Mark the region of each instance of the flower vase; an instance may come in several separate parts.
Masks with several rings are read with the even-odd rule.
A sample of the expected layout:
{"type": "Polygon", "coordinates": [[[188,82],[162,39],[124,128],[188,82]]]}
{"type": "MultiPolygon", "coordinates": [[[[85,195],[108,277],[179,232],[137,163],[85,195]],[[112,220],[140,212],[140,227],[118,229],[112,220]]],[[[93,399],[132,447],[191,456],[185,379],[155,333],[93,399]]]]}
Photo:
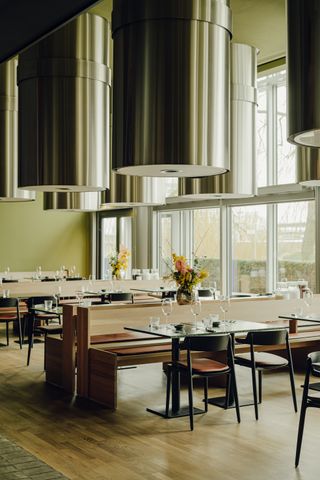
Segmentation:
{"type": "Polygon", "coordinates": [[[194,289],[189,290],[184,288],[180,286],[177,290],[176,295],[176,300],[179,305],[187,305],[191,304],[195,301],[196,295],[196,293],[194,289]]]}

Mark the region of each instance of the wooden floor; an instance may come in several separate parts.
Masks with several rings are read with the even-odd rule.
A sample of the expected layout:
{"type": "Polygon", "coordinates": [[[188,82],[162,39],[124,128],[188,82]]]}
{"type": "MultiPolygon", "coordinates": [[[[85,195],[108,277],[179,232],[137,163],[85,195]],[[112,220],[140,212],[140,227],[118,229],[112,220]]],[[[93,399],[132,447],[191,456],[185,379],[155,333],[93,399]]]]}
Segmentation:
{"type": "MultiPolygon", "coordinates": [[[[187,418],[166,420],[146,412],[146,408],[163,404],[165,381],[159,365],[150,365],[120,372],[119,392],[120,404],[117,413],[78,403],[45,385],[43,370],[43,344],[35,345],[30,367],[26,367],[26,346],[21,352],[16,344],[0,348],[1,376],[0,401],[0,423],[2,433],[71,479],[82,480],[189,480],[218,479],[268,480],[279,479],[318,480],[320,464],[320,411],[315,409],[308,410],[300,469],[294,469],[294,457],[298,417],[294,412],[289,391],[289,377],[284,373],[268,375],[265,380],[264,401],[260,409],[260,420],[255,422],[253,407],[241,408],[242,422],[237,425],[234,410],[225,411],[211,406],[208,414],[195,417],[195,431],[190,432],[187,418]]],[[[242,369],[238,376],[241,394],[251,391],[248,370],[242,369]]],[[[297,392],[300,406],[302,375],[296,375],[297,392]]],[[[218,394],[220,390],[212,389],[211,394],[218,394]]],[[[202,399],[199,391],[196,399],[202,399]]]]}

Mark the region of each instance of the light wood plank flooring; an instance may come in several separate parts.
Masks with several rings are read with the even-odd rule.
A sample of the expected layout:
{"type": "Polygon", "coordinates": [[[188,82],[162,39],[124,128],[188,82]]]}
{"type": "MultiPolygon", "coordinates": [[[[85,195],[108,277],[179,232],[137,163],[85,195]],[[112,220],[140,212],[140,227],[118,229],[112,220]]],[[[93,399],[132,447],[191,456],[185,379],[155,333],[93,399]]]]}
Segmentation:
{"type": "MultiPolygon", "coordinates": [[[[120,372],[119,393],[120,402],[118,412],[111,412],[91,405],[79,404],[55,389],[45,385],[43,370],[43,344],[36,345],[32,354],[30,367],[26,366],[27,347],[20,351],[16,344],[11,343],[9,348],[0,348],[1,375],[0,400],[0,423],[2,433],[71,479],[78,480],[229,480],[233,479],[250,480],[270,480],[277,479],[318,480],[320,464],[320,411],[313,409],[308,410],[300,469],[294,469],[294,460],[298,415],[294,413],[290,394],[289,379],[286,373],[274,373],[266,377],[264,384],[264,401],[260,408],[260,420],[255,422],[253,407],[241,408],[242,422],[237,425],[234,410],[225,411],[212,406],[207,414],[195,417],[195,430],[190,432],[187,418],[166,420],[146,412],[146,408],[164,404],[165,381],[160,365],[150,365],[120,372]]],[[[250,378],[248,369],[237,370],[241,393],[250,392],[250,378]]],[[[297,393],[300,406],[303,376],[299,373],[296,377],[297,393]]],[[[201,392],[197,389],[196,399],[201,401],[201,392]]],[[[209,392],[214,395],[221,393],[216,388],[209,392]]]]}

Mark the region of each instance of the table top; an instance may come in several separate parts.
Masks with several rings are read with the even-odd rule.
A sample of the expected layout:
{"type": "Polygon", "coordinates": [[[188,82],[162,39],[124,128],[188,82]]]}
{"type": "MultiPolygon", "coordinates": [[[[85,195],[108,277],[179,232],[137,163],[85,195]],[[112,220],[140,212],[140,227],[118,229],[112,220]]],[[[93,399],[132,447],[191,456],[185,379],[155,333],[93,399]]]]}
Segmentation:
{"type": "MultiPolygon", "coordinates": [[[[158,327],[141,326],[133,327],[124,327],[125,329],[144,333],[150,333],[160,337],[171,338],[181,338],[187,335],[204,335],[228,333],[245,333],[251,331],[275,330],[273,329],[282,330],[287,327],[281,327],[270,324],[253,322],[238,320],[227,320],[224,325],[222,321],[218,327],[210,328],[211,329],[205,328],[203,324],[199,323],[197,325],[197,330],[193,327],[191,331],[186,333],[185,329],[180,331],[176,331],[173,325],[169,324],[167,328],[165,324],[162,324],[158,327]]],[[[185,324],[189,326],[193,324],[185,324]]]]}
{"type": "Polygon", "coordinates": [[[320,323],[320,314],[312,313],[314,314],[306,315],[302,315],[291,313],[293,314],[279,315],[279,318],[290,320],[296,320],[309,322],[314,323],[320,323]]]}
{"type": "Polygon", "coordinates": [[[172,292],[176,292],[177,290],[177,288],[173,288],[167,287],[169,288],[164,287],[162,288],[159,287],[155,288],[130,288],[130,290],[135,291],[143,292],[148,293],[157,293],[172,292]]]}
{"type": "Polygon", "coordinates": [[[47,314],[52,314],[59,315],[59,316],[63,314],[63,306],[53,307],[51,309],[45,308],[44,304],[38,304],[31,308],[32,312],[33,311],[39,312],[47,314]]]}

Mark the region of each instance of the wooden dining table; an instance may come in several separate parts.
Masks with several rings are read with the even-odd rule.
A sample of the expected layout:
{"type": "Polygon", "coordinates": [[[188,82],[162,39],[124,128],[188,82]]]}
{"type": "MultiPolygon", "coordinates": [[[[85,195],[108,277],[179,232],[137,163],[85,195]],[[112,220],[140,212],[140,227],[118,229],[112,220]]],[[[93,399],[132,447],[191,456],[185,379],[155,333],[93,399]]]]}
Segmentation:
{"type": "MultiPolygon", "coordinates": [[[[157,328],[148,326],[142,327],[125,327],[125,329],[143,333],[148,333],[163,338],[171,339],[172,387],[172,396],[170,409],[167,415],[165,407],[147,408],[147,411],[165,418],[175,418],[189,415],[189,406],[181,406],[180,401],[180,372],[177,366],[180,358],[180,351],[181,341],[187,336],[186,330],[177,331],[174,325],[161,325],[157,328]]],[[[220,322],[219,326],[214,328],[206,329],[202,323],[197,324],[197,329],[187,335],[215,335],[226,333],[232,334],[233,341],[236,334],[246,333],[252,331],[263,331],[272,330],[280,327],[275,327],[270,324],[244,321],[240,320],[229,320],[225,322],[220,322]]],[[[227,406],[225,397],[220,397],[209,399],[209,403],[214,404],[224,409],[233,407],[233,399],[230,394],[229,403],[227,406]]],[[[203,409],[194,408],[194,414],[204,413],[203,409]]],[[[246,402],[241,404],[241,406],[248,405],[252,405],[252,400],[250,403],[246,402]]]]}

